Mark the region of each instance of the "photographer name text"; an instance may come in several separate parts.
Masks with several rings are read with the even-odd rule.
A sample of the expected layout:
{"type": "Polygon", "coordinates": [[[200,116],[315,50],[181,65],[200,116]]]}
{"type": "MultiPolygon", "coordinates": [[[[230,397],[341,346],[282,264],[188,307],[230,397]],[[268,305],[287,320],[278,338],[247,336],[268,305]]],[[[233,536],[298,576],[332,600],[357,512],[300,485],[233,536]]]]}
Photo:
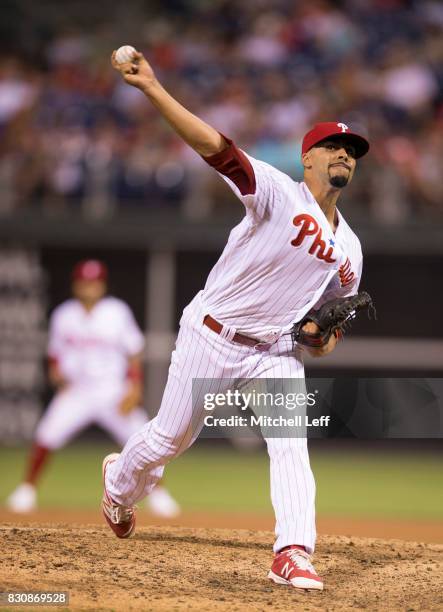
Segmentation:
{"type": "Polygon", "coordinates": [[[274,417],[261,415],[261,416],[250,415],[249,417],[237,415],[232,415],[225,418],[215,416],[211,414],[205,416],[204,423],[207,427],[252,427],[256,426],[263,427],[328,427],[331,417],[324,415],[318,418],[311,418],[307,415],[294,415],[290,417],[285,417],[281,415],[274,417]]]}

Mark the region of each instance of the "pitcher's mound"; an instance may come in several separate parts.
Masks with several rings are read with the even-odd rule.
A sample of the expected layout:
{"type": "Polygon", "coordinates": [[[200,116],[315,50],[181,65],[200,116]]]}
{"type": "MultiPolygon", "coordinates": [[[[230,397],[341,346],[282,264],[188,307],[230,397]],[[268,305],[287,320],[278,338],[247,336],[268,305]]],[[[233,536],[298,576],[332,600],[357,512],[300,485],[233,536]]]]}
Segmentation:
{"type": "Polygon", "coordinates": [[[272,533],[259,531],[157,527],[140,527],[132,540],[117,540],[106,527],[96,526],[5,524],[0,530],[2,562],[0,566],[0,591],[68,591],[70,596],[70,610],[186,610],[225,610],[241,612],[245,610],[344,610],[357,609],[378,610],[443,610],[443,546],[439,545],[388,540],[325,536],[319,538],[314,563],[325,584],[324,592],[302,592],[289,587],[274,585],[266,577],[272,558],[272,533]]]}

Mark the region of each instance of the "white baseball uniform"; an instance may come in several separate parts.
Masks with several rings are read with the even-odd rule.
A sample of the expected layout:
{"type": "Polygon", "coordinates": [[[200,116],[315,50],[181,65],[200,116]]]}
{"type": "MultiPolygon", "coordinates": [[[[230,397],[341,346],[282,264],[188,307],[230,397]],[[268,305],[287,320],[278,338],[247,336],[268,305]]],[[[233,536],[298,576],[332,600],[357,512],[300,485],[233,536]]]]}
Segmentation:
{"type": "Polygon", "coordinates": [[[62,376],[67,382],[67,387],[57,393],[37,427],[35,437],[36,443],[52,450],[62,447],[77,433],[91,424],[96,424],[104,429],[122,446],[133,433],[147,421],[147,415],[140,407],[125,415],[120,414],[118,408],[127,388],[128,358],[141,352],[144,345],[144,338],[127,304],[116,298],[108,296],[103,298],[88,312],[77,299],[71,299],[58,306],[53,312],[50,322],[48,354],[50,358],[55,360],[62,376]]]}
{"type": "MultiPolygon", "coordinates": [[[[118,460],[108,466],[106,482],[108,493],[119,504],[130,506],[148,494],[162,474],[166,463],[191,445],[202,426],[203,409],[192,407],[192,380],[210,378],[212,387],[204,389],[214,393],[226,391],[227,379],[248,378],[304,378],[302,348],[293,348],[289,332],[293,324],[320,301],[356,293],[363,265],[360,242],[339,212],[335,235],[324,214],[305,184],[296,182],[270,165],[247,156],[226,138],[230,146],[226,150],[206,159],[209,164],[217,169],[245,206],[246,216],[232,231],[224,251],[208,277],[205,287],[184,310],[162,402],[157,416],[129,439],[118,460]],[[236,343],[232,340],[236,331],[272,345],[267,351],[236,343]],[[224,325],[220,336],[203,324],[203,319],[208,314],[224,325]]],[[[276,516],[276,533],[275,552],[290,544],[304,545],[310,553],[315,547],[315,482],[310,470],[306,438],[267,438],[266,442],[271,464],[271,497],[276,516]]]]}

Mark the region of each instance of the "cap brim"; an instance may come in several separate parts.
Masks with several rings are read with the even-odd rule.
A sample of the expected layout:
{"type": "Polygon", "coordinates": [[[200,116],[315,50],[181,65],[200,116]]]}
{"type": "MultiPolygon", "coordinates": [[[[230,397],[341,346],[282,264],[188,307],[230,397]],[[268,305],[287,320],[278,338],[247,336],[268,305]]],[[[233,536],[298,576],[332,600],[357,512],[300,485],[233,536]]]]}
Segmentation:
{"type": "Polygon", "coordinates": [[[355,158],[359,158],[365,155],[369,150],[370,146],[368,141],[364,138],[354,133],[339,133],[333,134],[324,138],[313,146],[318,146],[321,142],[329,140],[333,140],[344,139],[354,146],[356,154],[355,153],[355,158]]]}

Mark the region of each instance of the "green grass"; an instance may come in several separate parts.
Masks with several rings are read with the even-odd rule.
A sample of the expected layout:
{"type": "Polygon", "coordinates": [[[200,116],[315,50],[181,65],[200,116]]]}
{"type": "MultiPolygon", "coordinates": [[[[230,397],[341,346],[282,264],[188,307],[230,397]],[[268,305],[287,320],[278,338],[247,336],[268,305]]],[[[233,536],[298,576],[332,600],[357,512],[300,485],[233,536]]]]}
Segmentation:
{"type": "MultiPolygon", "coordinates": [[[[442,458],[438,455],[410,456],[403,452],[372,453],[368,452],[319,452],[311,453],[311,461],[317,484],[317,513],[322,514],[359,517],[427,519],[441,519],[443,515],[442,458]]],[[[167,484],[184,508],[191,510],[224,512],[229,511],[267,513],[272,511],[269,499],[269,471],[268,458],[265,452],[243,453],[218,448],[194,447],[167,467],[167,484]]],[[[101,495],[101,481],[100,470],[101,458],[112,449],[108,447],[77,444],[64,449],[55,455],[43,476],[39,492],[40,507],[96,508],[101,495]]],[[[22,476],[27,454],[22,449],[0,448],[0,504],[15,486],[22,476]]]]}

